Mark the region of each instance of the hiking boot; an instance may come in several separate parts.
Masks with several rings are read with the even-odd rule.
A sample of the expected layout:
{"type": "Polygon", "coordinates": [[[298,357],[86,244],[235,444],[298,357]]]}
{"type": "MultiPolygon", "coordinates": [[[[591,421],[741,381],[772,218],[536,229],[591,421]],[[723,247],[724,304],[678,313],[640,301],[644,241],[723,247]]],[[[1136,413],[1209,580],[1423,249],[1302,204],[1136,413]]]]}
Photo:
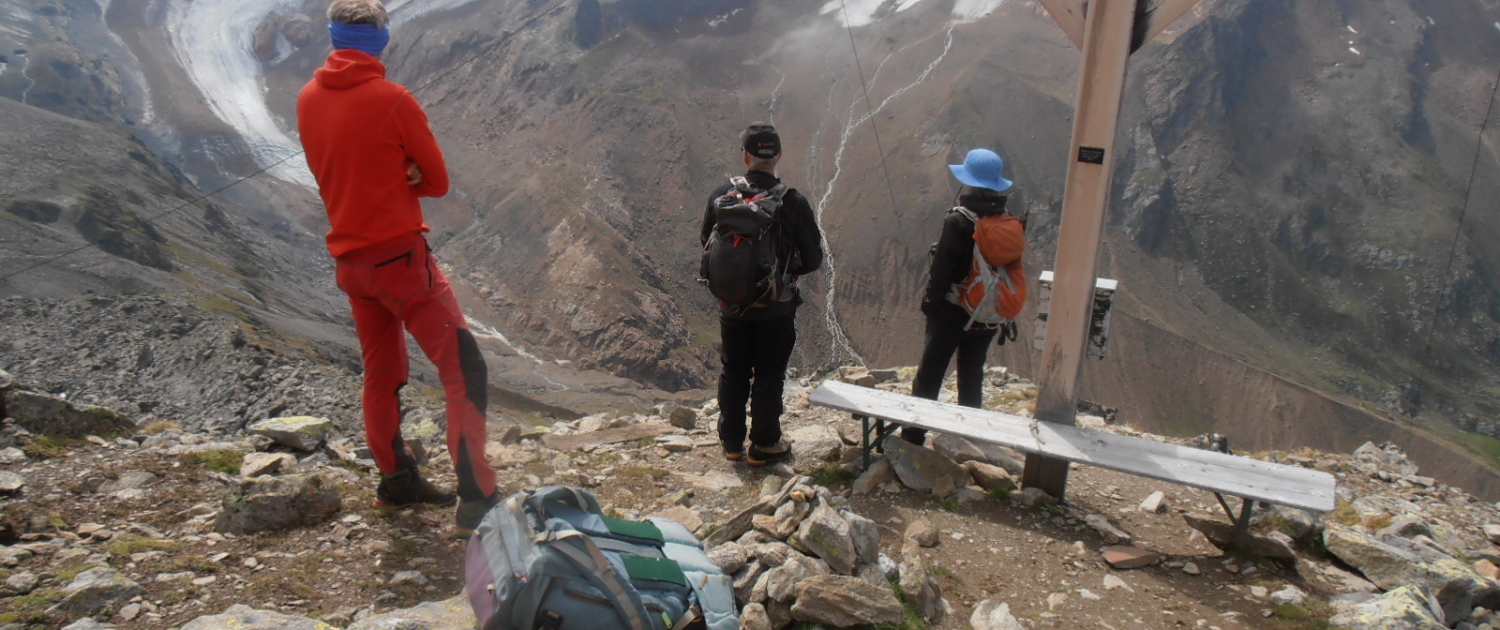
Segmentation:
{"type": "Polygon", "coordinates": [[[902,439],[911,444],[918,446],[924,446],[926,438],[926,430],[912,427],[903,427],[901,434],[902,439]]]}
{"type": "Polygon", "coordinates": [[[459,502],[455,517],[454,534],[460,537],[467,537],[472,536],[487,513],[500,501],[498,490],[489,497],[479,500],[463,500],[459,502]]]}
{"type": "Polygon", "coordinates": [[[725,458],[730,461],[741,461],[744,456],[744,452],[743,445],[733,446],[721,441],[721,445],[725,458]]]}
{"type": "Polygon", "coordinates": [[[792,454],[790,443],[783,439],[772,445],[766,446],[757,445],[752,443],[748,452],[748,464],[752,466],[763,466],[767,464],[783,461],[790,458],[792,454]]]}
{"type": "Polygon", "coordinates": [[[379,508],[398,508],[414,504],[427,504],[443,507],[452,506],[457,497],[453,493],[442,491],[420,475],[416,468],[412,467],[387,475],[383,475],[377,490],[374,505],[379,508]]]}

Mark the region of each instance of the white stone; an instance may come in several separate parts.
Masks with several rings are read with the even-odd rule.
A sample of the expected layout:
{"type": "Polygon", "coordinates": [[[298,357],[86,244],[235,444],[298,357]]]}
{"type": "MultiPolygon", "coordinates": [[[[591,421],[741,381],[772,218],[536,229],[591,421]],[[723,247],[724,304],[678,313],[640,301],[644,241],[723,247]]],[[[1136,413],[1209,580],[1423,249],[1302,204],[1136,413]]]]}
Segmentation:
{"type": "Polygon", "coordinates": [[[1168,507],[1164,492],[1160,491],[1154,491],[1143,500],[1139,506],[1139,512],[1159,514],[1166,511],[1168,507]]]}

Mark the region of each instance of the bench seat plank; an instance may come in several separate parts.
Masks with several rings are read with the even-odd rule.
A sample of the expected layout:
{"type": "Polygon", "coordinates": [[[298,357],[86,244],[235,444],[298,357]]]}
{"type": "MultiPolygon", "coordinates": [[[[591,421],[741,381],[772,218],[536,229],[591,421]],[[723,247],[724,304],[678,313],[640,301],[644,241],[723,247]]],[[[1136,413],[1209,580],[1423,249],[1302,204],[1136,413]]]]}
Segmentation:
{"type": "Polygon", "coordinates": [[[835,381],[824,382],[810,395],[813,404],[871,417],[1112,470],[1259,501],[1323,513],[1334,510],[1336,478],[1325,472],[1106,432],[1033,420],[1005,413],[963,407],[835,381]]]}

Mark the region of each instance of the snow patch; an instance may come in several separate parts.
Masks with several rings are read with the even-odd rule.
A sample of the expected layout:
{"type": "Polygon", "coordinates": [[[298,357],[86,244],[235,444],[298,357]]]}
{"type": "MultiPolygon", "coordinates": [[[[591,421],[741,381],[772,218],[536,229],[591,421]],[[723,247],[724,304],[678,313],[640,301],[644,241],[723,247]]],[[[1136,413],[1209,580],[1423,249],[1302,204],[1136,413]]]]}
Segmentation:
{"type": "Polygon", "coordinates": [[[712,28],[716,28],[720,25],[724,24],[744,10],[743,8],[737,8],[730,12],[719,17],[708,20],[707,25],[712,28]]]}
{"type": "MultiPolygon", "coordinates": [[[[285,159],[300,152],[300,145],[283,130],[266,104],[266,88],[260,63],[254,56],[252,39],[255,28],[265,17],[276,12],[301,11],[302,0],[169,0],[166,28],[173,53],[216,115],[242,135],[257,163],[263,166],[286,160],[268,172],[277,179],[313,188],[316,184],[303,159],[285,159]]],[[[475,0],[393,0],[386,5],[392,17],[393,28],[427,14],[458,8],[475,0]]],[[[283,43],[278,40],[278,54],[283,43]]]]}
{"type": "Polygon", "coordinates": [[[1362,55],[1362,53],[1354,47],[1350,46],[1349,49],[1351,52],[1357,55],[1362,55]]]}
{"type": "Polygon", "coordinates": [[[1346,25],[1346,28],[1352,33],[1358,34],[1358,31],[1351,25],[1346,25]]]}
{"type": "Polygon", "coordinates": [[[303,160],[286,159],[300,150],[300,146],[280,128],[265,101],[266,88],[258,60],[254,57],[252,39],[255,28],[267,15],[280,10],[300,9],[300,3],[293,0],[173,0],[168,8],[166,28],[174,55],[198,88],[214,113],[243,137],[257,163],[263,166],[286,160],[268,172],[277,179],[313,188],[316,183],[303,160]]]}
{"type": "Polygon", "coordinates": [[[961,22],[974,21],[992,14],[1004,4],[1005,0],[956,0],[952,12],[953,19],[961,22]]]}
{"type": "MultiPolygon", "coordinates": [[[[887,9],[892,0],[830,0],[819,10],[822,15],[834,15],[845,27],[858,27],[868,25],[895,14],[903,12],[921,3],[924,0],[898,0],[894,7],[887,9]]],[[[992,14],[1002,6],[1006,0],[955,0],[951,13],[954,21],[963,22],[976,20],[992,14]]]]}

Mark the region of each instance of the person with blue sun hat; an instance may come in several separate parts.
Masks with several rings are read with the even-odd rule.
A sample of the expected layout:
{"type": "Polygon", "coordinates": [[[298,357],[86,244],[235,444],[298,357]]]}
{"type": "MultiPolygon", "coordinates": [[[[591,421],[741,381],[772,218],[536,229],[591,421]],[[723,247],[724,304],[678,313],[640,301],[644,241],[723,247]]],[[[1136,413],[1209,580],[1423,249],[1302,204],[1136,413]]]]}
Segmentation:
{"type": "MultiPolygon", "coordinates": [[[[981,408],[984,371],[989,344],[1002,334],[1001,343],[1015,338],[1014,318],[1025,298],[1024,274],[1020,260],[1024,247],[1024,222],[1005,211],[1012,182],[1003,176],[1004,161],[995,151],[976,148],[968,153],[962,164],[948,166],[952,174],[962,186],[956,197],[956,205],[946,215],[939,240],[932,245],[928,284],[920,307],[925,316],[925,343],[911,395],[936,401],[950,362],[957,355],[958,403],[965,406],[981,408]]],[[[926,430],[904,426],[901,437],[917,446],[925,443],[926,430]]]]}

